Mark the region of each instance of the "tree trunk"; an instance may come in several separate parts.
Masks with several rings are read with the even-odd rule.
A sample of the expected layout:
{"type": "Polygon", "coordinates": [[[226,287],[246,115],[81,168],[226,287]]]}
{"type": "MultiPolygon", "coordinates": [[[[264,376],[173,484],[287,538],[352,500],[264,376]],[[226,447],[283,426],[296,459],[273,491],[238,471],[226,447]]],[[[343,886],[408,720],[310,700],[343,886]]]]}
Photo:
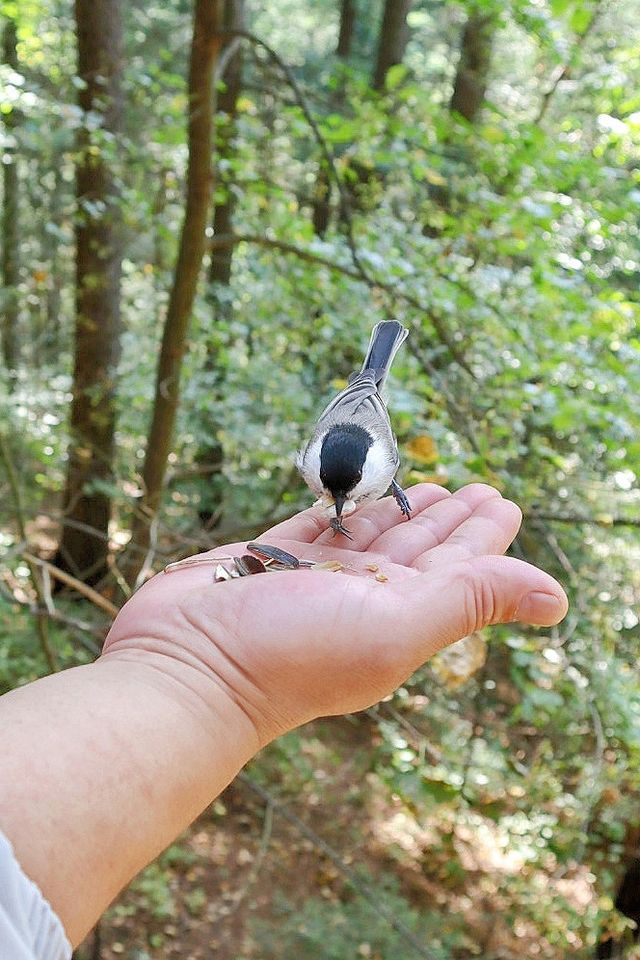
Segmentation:
{"type": "MultiPolygon", "coordinates": [[[[49,275],[47,279],[46,296],[46,319],[45,356],[48,361],[55,361],[59,357],[60,349],[61,315],[61,297],[63,285],[63,261],[60,255],[60,242],[58,236],[53,236],[45,225],[43,245],[44,262],[48,265],[49,275]]],[[[59,229],[63,216],[63,202],[65,187],[61,172],[62,158],[58,155],[54,160],[54,184],[48,202],[47,218],[49,223],[59,229]]]]}
{"type": "MultiPolygon", "coordinates": [[[[483,104],[491,62],[494,21],[491,15],[473,13],[468,17],[462,32],[460,44],[460,52],[452,96],[449,105],[451,113],[460,115],[472,124],[476,122],[483,104]]],[[[428,193],[435,207],[450,213],[453,198],[449,182],[444,184],[428,184],[428,193]]],[[[435,223],[428,223],[423,226],[423,235],[434,238],[441,235],[441,227],[435,223]]]]}
{"type": "Polygon", "coordinates": [[[344,60],[348,59],[351,53],[356,19],[356,4],[355,0],[342,0],[341,4],[339,36],[336,51],[336,55],[344,60]]]}
{"type": "Polygon", "coordinates": [[[412,5],[412,0],[385,0],[383,18],[380,30],[377,55],[373,78],[373,87],[378,90],[383,90],[387,73],[391,67],[402,62],[409,37],[409,31],[407,23],[407,17],[412,5]]]}
{"type": "MultiPolygon", "coordinates": [[[[329,226],[331,214],[331,198],[332,194],[330,173],[325,163],[321,163],[318,171],[312,199],[312,223],[314,232],[318,237],[323,238],[329,226]]],[[[340,22],[338,43],[336,49],[336,56],[346,63],[351,53],[356,19],[356,0],[342,0],[340,11],[340,22]]],[[[344,83],[340,82],[331,95],[331,108],[334,113],[344,109],[344,83]]]]}
{"type": "MultiPolygon", "coordinates": [[[[242,50],[240,46],[236,46],[228,61],[223,75],[224,89],[217,94],[216,115],[225,117],[217,141],[217,150],[219,161],[225,161],[230,158],[237,114],[237,102],[240,94],[242,81],[242,50]]],[[[212,253],[210,261],[209,283],[228,286],[231,277],[233,246],[229,246],[212,253]]],[[[233,213],[235,205],[235,197],[232,191],[227,189],[223,200],[215,206],[213,220],[214,235],[230,234],[233,229],[233,213]]],[[[223,17],[224,29],[229,31],[245,29],[244,14],[244,0],[225,0],[223,17]]],[[[230,178],[219,175],[228,189],[230,185],[230,178]]],[[[226,41],[221,50],[222,54],[227,46],[236,42],[232,39],[226,41]]]]}
{"type": "Polygon", "coordinates": [[[631,945],[638,942],[640,935],[640,824],[633,822],[627,825],[622,862],[622,874],[619,881],[614,902],[614,906],[617,911],[635,923],[635,929],[626,933],[623,937],[612,937],[603,932],[596,947],[595,957],[600,960],[626,956],[631,945]]]}
{"type": "MultiPolygon", "coordinates": [[[[209,424],[209,442],[199,450],[196,460],[204,475],[199,512],[200,519],[205,528],[212,529],[220,521],[224,487],[221,473],[223,464],[223,447],[217,436],[219,427],[216,414],[224,407],[224,372],[221,368],[219,346],[211,338],[208,343],[205,368],[213,377],[211,413],[209,424]]],[[[236,200],[232,188],[232,180],[221,171],[221,162],[231,158],[233,137],[235,132],[238,99],[242,84],[242,47],[236,46],[227,63],[223,76],[224,88],[218,95],[215,114],[223,121],[217,137],[218,175],[226,187],[224,198],[215,206],[213,218],[214,237],[233,233],[233,217],[236,200]]],[[[233,309],[228,293],[232,272],[233,245],[212,250],[210,258],[208,300],[211,307],[212,328],[231,320],[233,309]]],[[[245,29],[244,0],[226,0],[224,12],[224,28],[228,30],[245,29]]],[[[221,56],[225,55],[226,48],[232,41],[226,41],[221,50],[221,56]]]]}
{"type": "Polygon", "coordinates": [[[484,101],[491,59],[493,32],[492,16],[475,13],[469,16],[462,33],[460,55],[450,105],[451,112],[458,113],[470,123],[475,123],[484,101]]]}
{"type": "MultiPolygon", "coordinates": [[[[3,311],[4,316],[2,328],[2,355],[8,375],[7,383],[10,387],[19,359],[18,336],[19,230],[19,213],[18,196],[19,188],[15,134],[18,119],[16,110],[12,109],[4,118],[7,142],[4,148],[3,179],[2,259],[3,311]]],[[[17,71],[18,67],[17,54],[17,33],[15,20],[7,19],[3,34],[3,60],[6,65],[17,71]]]]}
{"type": "Polygon", "coordinates": [[[317,174],[312,203],[312,223],[314,231],[317,237],[324,238],[329,225],[331,210],[331,183],[329,173],[325,165],[321,164],[317,174]]]}
{"type": "Polygon", "coordinates": [[[128,563],[128,575],[134,580],[142,567],[143,553],[150,543],[150,526],[159,508],[168,457],[170,452],[178,406],[181,365],[186,346],[186,335],[205,249],[205,235],[212,191],[213,175],[211,164],[214,90],[213,79],[222,39],[219,32],[222,21],[222,0],[196,0],[188,82],[189,96],[188,140],[189,154],[186,189],[186,205],[174,278],[166,316],[158,366],[152,420],[148,436],[143,473],[144,492],[141,505],[132,524],[132,545],[138,549],[128,563]]]}
{"type": "Polygon", "coordinates": [[[90,584],[98,582],[107,572],[108,534],[112,498],[107,488],[113,481],[115,414],[115,380],[120,348],[120,284],[122,251],[121,218],[111,147],[117,144],[122,126],[121,76],[122,72],[122,28],[120,0],[75,0],[78,49],[79,104],[84,116],[99,114],[102,128],[96,134],[93,122],[79,129],[76,175],[77,211],[76,236],[76,312],[71,436],[64,503],[64,515],[75,523],[64,526],[56,563],[90,584]]]}

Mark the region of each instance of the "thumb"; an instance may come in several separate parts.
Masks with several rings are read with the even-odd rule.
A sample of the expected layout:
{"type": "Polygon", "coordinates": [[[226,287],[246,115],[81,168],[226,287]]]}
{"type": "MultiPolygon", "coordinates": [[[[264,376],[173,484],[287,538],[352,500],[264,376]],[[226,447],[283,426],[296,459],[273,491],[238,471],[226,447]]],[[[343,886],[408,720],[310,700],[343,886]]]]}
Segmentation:
{"type": "Polygon", "coordinates": [[[453,565],[445,575],[436,576],[426,573],[400,584],[399,588],[404,594],[416,641],[420,646],[420,656],[424,659],[449,644],[487,625],[518,620],[532,625],[551,626],[563,619],[568,609],[568,601],[564,590],[554,578],[528,563],[514,558],[501,556],[482,556],[453,565]]]}

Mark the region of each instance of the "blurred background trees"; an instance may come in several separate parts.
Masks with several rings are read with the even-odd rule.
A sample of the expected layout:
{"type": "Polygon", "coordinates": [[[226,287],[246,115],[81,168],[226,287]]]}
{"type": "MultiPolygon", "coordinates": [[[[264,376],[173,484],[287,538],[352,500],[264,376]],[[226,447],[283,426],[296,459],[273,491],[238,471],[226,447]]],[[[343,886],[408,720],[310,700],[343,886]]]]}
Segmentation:
{"type": "Polygon", "coordinates": [[[526,519],[514,551],[560,576],[572,598],[571,614],[556,631],[497,628],[448,651],[370,715],[310,726],[272,747],[184,841],[146,872],[109,917],[102,954],[169,957],[176,936],[181,956],[224,956],[405,957],[415,954],[442,958],[624,955],[624,917],[611,908],[626,868],[625,906],[638,853],[640,510],[638,239],[640,124],[640,37],[633,0],[442,0],[438,2],[205,0],[121,5],[115,0],[2,0],[2,112],[0,546],[0,683],[3,690],[52,668],[90,658],[131,587],[170,559],[224,540],[246,537],[310,502],[293,468],[293,455],[318,410],[358,363],[372,324],[396,316],[412,330],[389,387],[406,482],[491,482],[522,505],[526,519]],[[334,850],[330,859],[284,815],[282,799],[334,850]],[[229,858],[212,853],[203,836],[228,842],[229,858]],[[290,882],[297,857],[307,864],[305,881],[290,882]],[[376,917],[370,901],[390,906],[376,917]]]}

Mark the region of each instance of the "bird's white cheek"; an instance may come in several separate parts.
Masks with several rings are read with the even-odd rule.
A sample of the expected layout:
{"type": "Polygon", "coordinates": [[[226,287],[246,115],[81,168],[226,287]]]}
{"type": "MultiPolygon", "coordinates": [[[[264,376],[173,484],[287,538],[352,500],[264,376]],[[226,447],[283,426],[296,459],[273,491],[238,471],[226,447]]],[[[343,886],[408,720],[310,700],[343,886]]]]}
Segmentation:
{"type": "Polygon", "coordinates": [[[363,467],[362,478],[350,493],[351,499],[362,502],[366,500],[376,499],[384,495],[390,484],[396,472],[396,466],[390,458],[384,448],[378,443],[374,443],[369,450],[363,467]]]}

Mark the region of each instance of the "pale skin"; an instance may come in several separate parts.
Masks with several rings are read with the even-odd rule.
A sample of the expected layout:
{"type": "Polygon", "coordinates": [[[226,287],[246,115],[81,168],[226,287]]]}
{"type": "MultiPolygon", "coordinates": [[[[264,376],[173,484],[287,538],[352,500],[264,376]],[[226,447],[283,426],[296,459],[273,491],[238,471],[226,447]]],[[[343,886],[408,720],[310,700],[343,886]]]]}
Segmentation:
{"type": "MultiPolygon", "coordinates": [[[[504,555],[521,523],[520,509],[489,486],[474,483],[452,494],[435,485],[421,484],[408,491],[414,519],[406,521],[391,497],[363,507],[347,520],[353,543],[327,529],[327,514],[315,507],[269,530],[259,539],[312,559],[337,558],[347,565],[347,573],[307,570],[264,574],[214,585],[210,565],[190,567],[154,577],[121,609],[98,661],[36,681],[0,698],[0,827],[12,842],[20,863],[58,913],[73,945],[80,942],[118,892],[222,791],[247,761],[267,742],[313,718],[362,710],[391,692],[439,649],[488,624],[516,620],[546,627],[562,620],[568,608],[562,587],[544,571],[504,555]],[[366,565],[376,565],[389,579],[381,583],[366,565]]],[[[212,550],[211,556],[243,553],[243,543],[212,550]]]]}

